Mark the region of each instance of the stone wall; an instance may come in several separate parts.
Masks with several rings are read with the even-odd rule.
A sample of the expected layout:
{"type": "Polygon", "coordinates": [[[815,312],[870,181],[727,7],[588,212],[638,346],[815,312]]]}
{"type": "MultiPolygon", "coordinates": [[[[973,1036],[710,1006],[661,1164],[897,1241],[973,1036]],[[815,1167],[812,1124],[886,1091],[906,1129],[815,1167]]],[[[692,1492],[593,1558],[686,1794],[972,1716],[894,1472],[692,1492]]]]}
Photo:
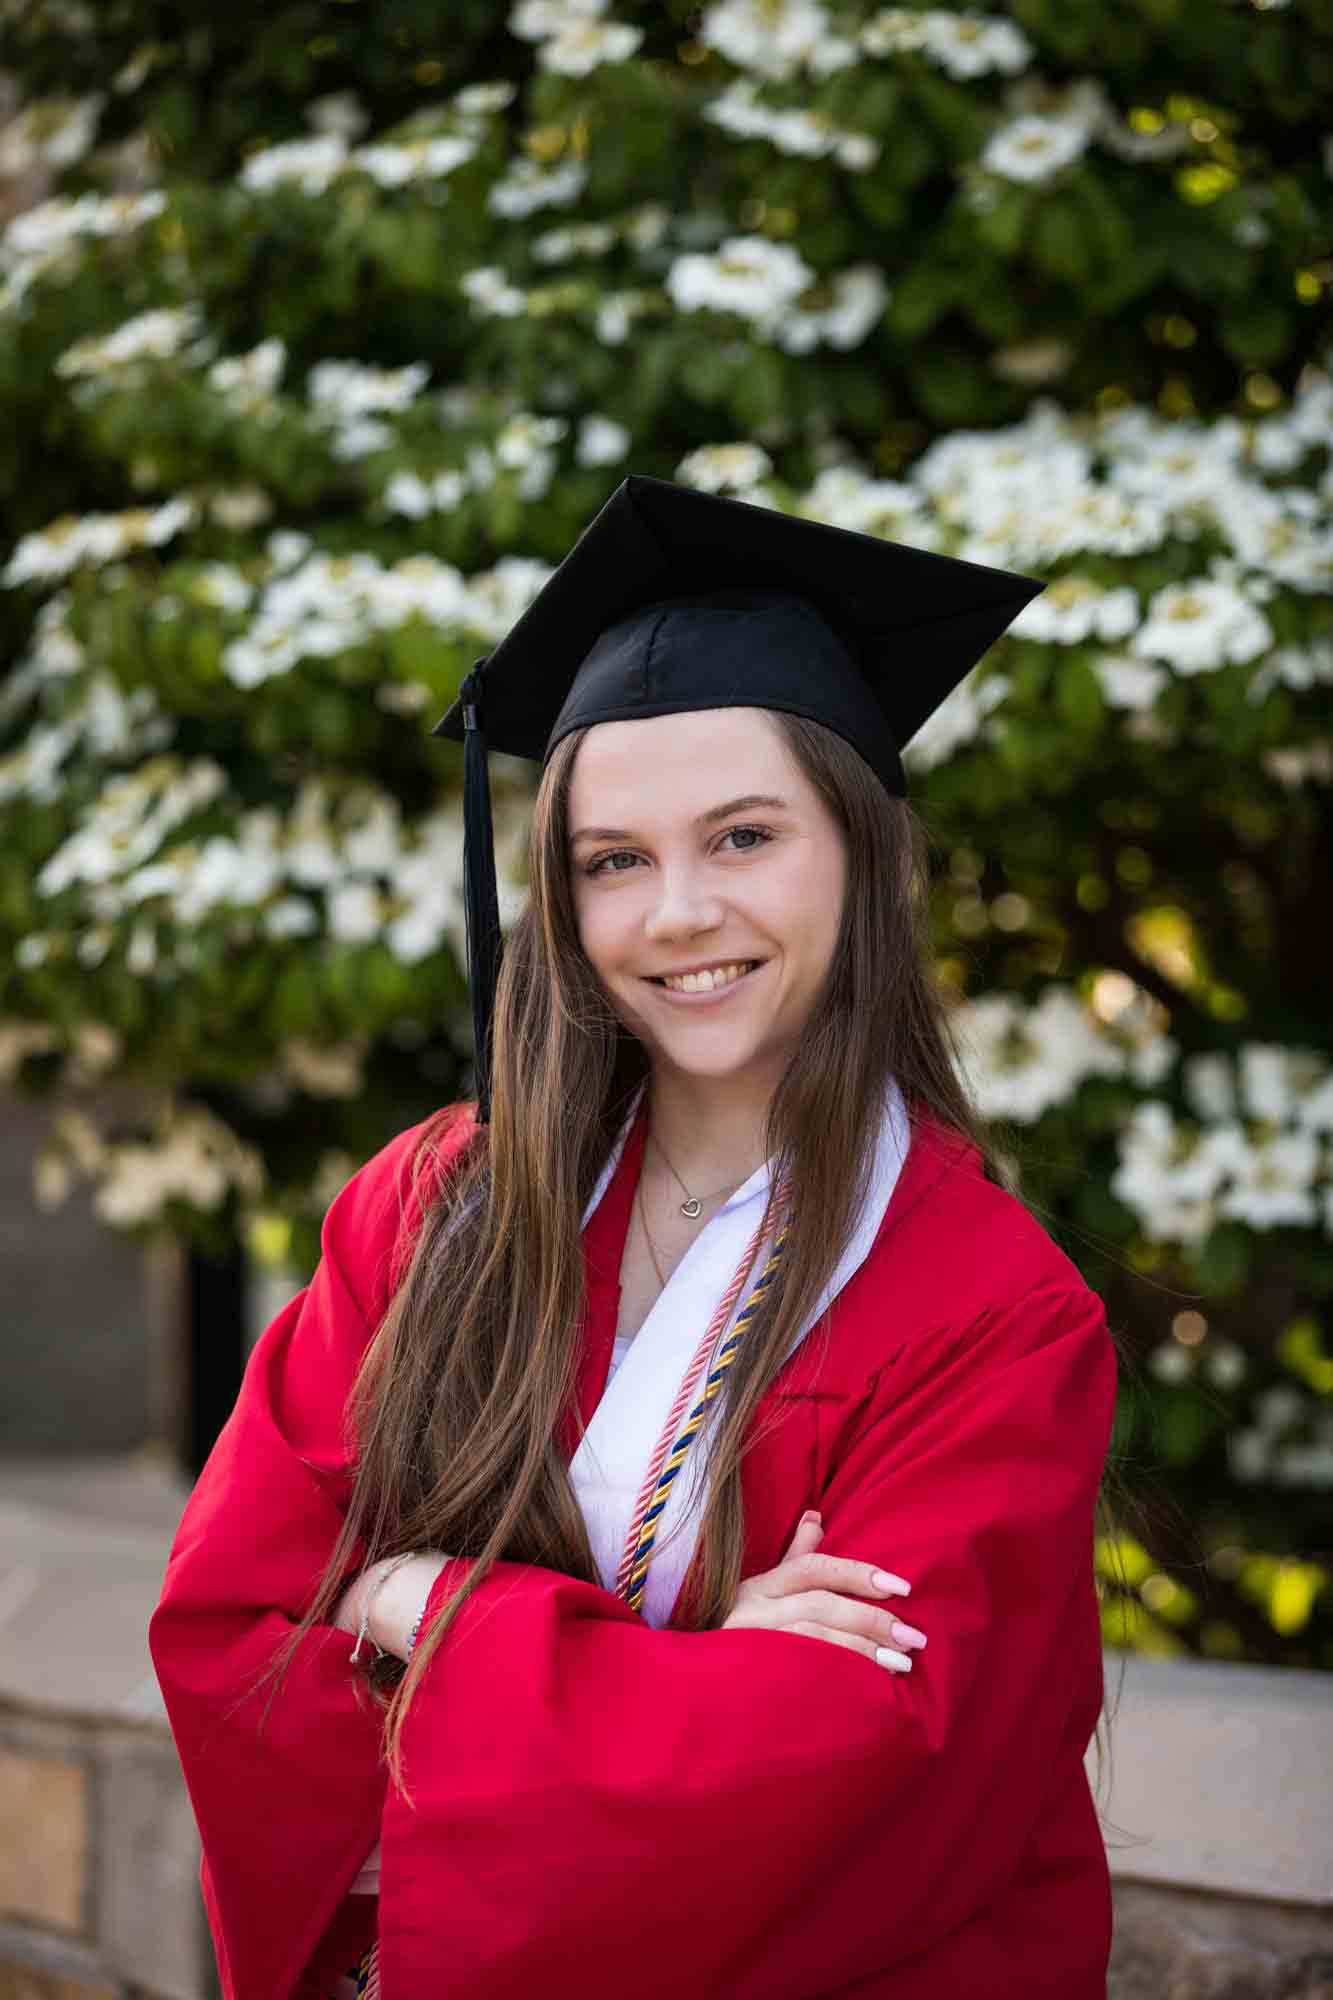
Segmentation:
{"type": "MultiPolygon", "coordinates": [[[[198,1837],[169,1734],[164,1726],[78,1716],[42,1717],[21,1703],[0,1704],[0,2000],[218,2000],[219,1990],[197,1883],[198,1837]]],[[[1308,1873],[1324,1878],[1316,1900],[1248,1895],[1126,1875],[1123,1856],[1143,1849],[1111,1847],[1116,1919],[1107,2000],[1333,2000],[1333,1900],[1328,1889],[1331,1837],[1326,1823],[1319,1844],[1307,1851],[1308,1873]]],[[[1266,1751],[1258,1739],[1248,1769],[1230,1766],[1227,1834],[1237,1848],[1254,1839],[1256,1863],[1267,1864],[1261,1823],[1280,1798],[1265,1795],[1266,1751]]],[[[1327,1776],[1329,1736],[1311,1744],[1307,1797],[1294,1800],[1298,1820],[1327,1776]]],[[[1117,1766],[1140,1765],[1140,1751],[1120,1736],[1117,1766]]],[[[1200,1827],[1200,1852],[1207,1849],[1207,1829],[1200,1827]]]]}
{"type": "MultiPolygon", "coordinates": [[[[70,1460],[58,1469],[41,1455],[0,1467],[0,2000],[218,2000],[218,1987],[198,1886],[197,1833],[147,1651],[146,1629],[187,1485],[165,1460],[70,1460]]],[[[1114,1885],[1115,1923],[1107,2000],[1333,2000],[1333,1676],[1299,1670],[1106,1655],[1112,1757],[1097,1797],[1114,1885]]],[[[1088,1777],[1097,1785],[1095,1746],[1088,1747],[1088,1777]]]]}
{"type": "Polygon", "coordinates": [[[159,1725],[69,1714],[58,1718],[36,1714],[27,1703],[0,1701],[0,2000],[217,2000],[218,1988],[197,1881],[198,1837],[169,1733],[159,1725]]]}
{"type": "MultiPolygon", "coordinates": [[[[0,1451],[53,1453],[130,1450],[155,1437],[176,1443],[180,1429],[176,1300],[168,1283],[169,1249],[142,1247],[113,1233],[96,1217],[87,1188],[75,1187],[60,1207],[44,1212],[33,1193],[33,1161],[52,1120],[50,1108],[0,1091],[0,1269],[4,1272],[5,1302],[0,1344],[5,1386],[0,1401],[0,1451]]],[[[107,1093],[80,1102],[94,1118],[122,1102],[107,1093]]]]}

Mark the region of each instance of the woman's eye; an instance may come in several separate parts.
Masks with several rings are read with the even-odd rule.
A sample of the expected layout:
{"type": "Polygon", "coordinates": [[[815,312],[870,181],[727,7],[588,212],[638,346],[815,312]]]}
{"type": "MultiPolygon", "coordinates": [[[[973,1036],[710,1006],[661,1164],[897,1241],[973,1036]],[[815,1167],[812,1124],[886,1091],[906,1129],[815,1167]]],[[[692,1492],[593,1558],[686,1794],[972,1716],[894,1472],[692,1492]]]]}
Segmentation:
{"type": "MultiPolygon", "coordinates": [[[[759,826],[739,825],[728,829],[719,838],[719,844],[735,835],[753,836],[753,840],[731,850],[736,853],[751,853],[774,837],[769,831],[759,826]]],[[[616,850],[599,857],[587,865],[585,872],[589,877],[609,872],[614,873],[630,872],[628,869],[613,868],[608,865],[624,858],[632,864],[638,858],[629,850],[616,850]]]]}
{"type": "MultiPolygon", "coordinates": [[[[763,829],[751,826],[739,826],[728,830],[729,834],[743,834],[755,836],[755,845],[762,845],[772,837],[763,829]]],[[[737,851],[747,852],[754,851],[752,847],[748,846],[737,851]]]]}

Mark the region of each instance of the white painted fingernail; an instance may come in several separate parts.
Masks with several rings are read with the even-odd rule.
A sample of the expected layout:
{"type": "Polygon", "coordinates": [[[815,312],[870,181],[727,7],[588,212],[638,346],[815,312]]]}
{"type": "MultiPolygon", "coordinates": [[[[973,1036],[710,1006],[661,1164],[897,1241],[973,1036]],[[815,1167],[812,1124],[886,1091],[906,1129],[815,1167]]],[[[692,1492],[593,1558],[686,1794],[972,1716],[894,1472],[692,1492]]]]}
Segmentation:
{"type": "Polygon", "coordinates": [[[885,1647],[876,1647],[875,1656],[878,1662],[888,1668],[899,1671],[911,1671],[913,1663],[910,1655],[885,1647]]]}

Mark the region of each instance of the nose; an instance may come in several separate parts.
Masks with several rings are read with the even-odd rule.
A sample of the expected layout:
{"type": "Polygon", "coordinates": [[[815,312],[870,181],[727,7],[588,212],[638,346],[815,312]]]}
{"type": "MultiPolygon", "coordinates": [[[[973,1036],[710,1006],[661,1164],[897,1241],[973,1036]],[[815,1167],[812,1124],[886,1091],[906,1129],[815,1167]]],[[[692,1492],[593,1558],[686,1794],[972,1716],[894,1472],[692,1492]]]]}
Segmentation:
{"type": "Polygon", "coordinates": [[[654,897],[644,920],[644,936],[652,942],[668,941],[674,937],[691,936],[718,927],[723,917],[717,895],[708,889],[688,862],[662,863],[656,876],[654,897]]]}

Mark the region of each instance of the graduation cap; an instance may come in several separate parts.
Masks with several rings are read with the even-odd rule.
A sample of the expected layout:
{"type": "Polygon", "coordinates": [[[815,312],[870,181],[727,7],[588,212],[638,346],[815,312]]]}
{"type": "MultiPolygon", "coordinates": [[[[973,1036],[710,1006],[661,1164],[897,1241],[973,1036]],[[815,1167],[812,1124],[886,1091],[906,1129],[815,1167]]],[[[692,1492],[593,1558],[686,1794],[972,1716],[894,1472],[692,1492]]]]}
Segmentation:
{"type": "Polygon", "coordinates": [[[452,706],[430,733],[464,743],[465,908],[480,1123],[488,1122],[491,1023],[502,948],[486,755],[490,748],[542,763],[569,731],[597,723],[732,705],[784,710],[822,723],[851,742],[893,796],[906,795],[900,751],[1022,609],[1046,587],[1043,581],[633,473],[624,479],[501,642],[469,671],[452,706]]]}

